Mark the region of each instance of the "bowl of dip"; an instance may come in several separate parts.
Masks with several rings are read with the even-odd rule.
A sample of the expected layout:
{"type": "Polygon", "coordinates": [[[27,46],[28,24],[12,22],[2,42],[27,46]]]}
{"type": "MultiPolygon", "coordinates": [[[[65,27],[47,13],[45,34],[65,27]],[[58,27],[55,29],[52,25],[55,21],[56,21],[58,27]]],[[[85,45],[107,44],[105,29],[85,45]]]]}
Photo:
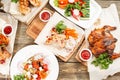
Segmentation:
{"type": "Polygon", "coordinates": [[[90,50],[86,48],[85,48],[81,50],[79,54],[79,58],[83,61],[88,61],[92,58],[92,54],[91,50],[90,50]]]}
{"type": "Polygon", "coordinates": [[[47,10],[42,10],[39,15],[40,20],[44,22],[48,22],[48,20],[49,20],[51,16],[51,12],[47,10]]]}
{"type": "Polygon", "coordinates": [[[6,36],[11,36],[13,32],[13,28],[11,24],[4,24],[6,25],[2,26],[2,34],[6,36]]]}

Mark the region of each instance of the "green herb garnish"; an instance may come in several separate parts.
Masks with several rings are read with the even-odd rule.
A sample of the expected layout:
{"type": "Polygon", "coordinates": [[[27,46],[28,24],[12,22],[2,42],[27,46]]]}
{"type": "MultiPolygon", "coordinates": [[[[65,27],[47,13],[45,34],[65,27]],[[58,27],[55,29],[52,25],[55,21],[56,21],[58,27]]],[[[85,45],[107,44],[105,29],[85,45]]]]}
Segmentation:
{"type": "Polygon", "coordinates": [[[58,7],[58,0],[54,0],[54,5],[58,7]]]}
{"type": "Polygon", "coordinates": [[[26,80],[25,76],[22,74],[18,75],[16,75],[14,76],[14,80],[26,80]]]}
{"type": "Polygon", "coordinates": [[[11,0],[11,2],[17,3],[19,0],[11,0]]]}
{"type": "Polygon", "coordinates": [[[64,21],[61,21],[57,23],[56,27],[55,27],[57,31],[59,34],[63,32],[62,31],[66,29],[66,24],[65,26],[64,21]]]}
{"type": "Polygon", "coordinates": [[[106,53],[102,53],[104,54],[100,54],[98,58],[97,58],[91,63],[94,64],[96,66],[98,66],[102,69],[108,69],[110,64],[114,63],[113,62],[109,57],[110,56],[106,53]]]}

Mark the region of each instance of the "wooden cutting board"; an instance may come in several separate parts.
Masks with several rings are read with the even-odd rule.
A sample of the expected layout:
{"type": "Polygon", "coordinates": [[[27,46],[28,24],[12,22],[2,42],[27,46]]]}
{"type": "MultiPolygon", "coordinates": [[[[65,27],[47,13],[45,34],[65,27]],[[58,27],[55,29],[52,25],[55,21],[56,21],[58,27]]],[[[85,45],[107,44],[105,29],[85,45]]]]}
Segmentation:
{"type": "MultiPolygon", "coordinates": [[[[29,24],[26,32],[27,34],[28,35],[34,39],[35,40],[44,27],[45,26],[47,22],[44,22],[39,19],[39,13],[38,13],[31,23],[30,26],[29,24]]],[[[81,39],[73,50],[68,56],[64,57],[63,57],[59,55],[55,55],[65,62],[69,60],[70,58],[76,51],[83,41],[84,39],[84,35],[82,35],[82,39],[81,39]]],[[[45,10],[43,9],[48,10],[53,14],[55,12],[47,8],[42,9],[45,10]]]]}
{"type": "Polygon", "coordinates": [[[86,47],[86,43],[87,42],[83,41],[82,45],[79,49],[75,57],[76,59],[84,65],[87,66],[87,62],[81,60],[79,56],[80,51],[84,48],[86,47]]]}
{"type": "MultiPolygon", "coordinates": [[[[26,32],[27,34],[28,35],[34,39],[35,40],[39,34],[46,24],[48,22],[44,22],[40,20],[39,15],[40,12],[39,12],[30,24],[30,26],[29,24],[26,32]]],[[[48,10],[53,14],[55,12],[47,8],[44,8],[40,11],[44,10],[48,10]]]]}

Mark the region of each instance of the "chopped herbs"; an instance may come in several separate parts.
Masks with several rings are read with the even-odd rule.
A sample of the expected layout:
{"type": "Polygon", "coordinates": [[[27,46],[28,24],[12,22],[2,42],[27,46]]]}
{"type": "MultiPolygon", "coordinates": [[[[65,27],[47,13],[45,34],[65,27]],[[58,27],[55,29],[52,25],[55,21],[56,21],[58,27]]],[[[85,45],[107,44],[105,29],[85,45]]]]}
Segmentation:
{"type": "Polygon", "coordinates": [[[63,32],[62,31],[66,29],[66,24],[65,26],[64,21],[61,21],[57,23],[56,27],[55,27],[57,31],[59,34],[63,32]]]}
{"type": "Polygon", "coordinates": [[[11,0],[11,2],[17,3],[19,0],[11,0]]]}
{"type": "Polygon", "coordinates": [[[113,62],[109,57],[110,56],[106,53],[102,53],[104,54],[100,54],[98,58],[97,58],[91,63],[94,64],[96,66],[98,66],[102,69],[108,69],[110,64],[114,63],[113,62]]]}
{"type": "Polygon", "coordinates": [[[58,0],[54,0],[54,5],[58,7],[58,0]]]}
{"type": "Polygon", "coordinates": [[[14,76],[14,80],[26,80],[24,75],[22,74],[18,75],[16,75],[14,76]]]}

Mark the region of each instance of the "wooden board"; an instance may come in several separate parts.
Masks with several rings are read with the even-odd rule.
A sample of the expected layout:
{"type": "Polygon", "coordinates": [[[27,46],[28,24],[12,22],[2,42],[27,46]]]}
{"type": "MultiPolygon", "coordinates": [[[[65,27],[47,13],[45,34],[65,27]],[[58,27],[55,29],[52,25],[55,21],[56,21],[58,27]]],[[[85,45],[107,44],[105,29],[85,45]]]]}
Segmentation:
{"type": "MultiPolygon", "coordinates": [[[[35,40],[39,34],[46,24],[48,22],[44,22],[40,20],[39,15],[40,12],[39,12],[30,24],[29,26],[28,24],[28,27],[26,31],[27,35],[28,35],[34,39],[35,40]]],[[[42,9],[44,10],[48,10],[53,14],[55,12],[47,8],[42,9]]]]}
{"type": "Polygon", "coordinates": [[[79,54],[82,49],[86,47],[86,45],[85,47],[86,43],[85,40],[82,44],[82,45],[79,49],[75,57],[76,59],[84,65],[87,66],[87,62],[83,61],[79,58],[79,54]]]}
{"type": "MultiPolygon", "coordinates": [[[[26,30],[27,35],[28,35],[34,39],[35,40],[44,27],[45,26],[47,22],[44,22],[39,19],[39,14],[36,15],[38,16],[36,16],[28,27],[27,32],[26,30]]],[[[68,56],[64,57],[63,57],[59,55],[56,56],[58,57],[65,62],[69,60],[70,58],[75,52],[81,44],[84,39],[84,35],[82,35],[82,39],[81,39],[73,50],[68,56]]],[[[52,14],[55,12],[47,8],[43,8],[49,10],[52,14]]]]}
{"type": "Polygon", "coordinates": [[[82,35],[82,38],[73,50],[67,57],[63,57],[59,55],[56,55],[65,62],[69,60],[74,53],[75,53],[78,48],[82,43],[85,37],[86,36],[82,35]]]}

